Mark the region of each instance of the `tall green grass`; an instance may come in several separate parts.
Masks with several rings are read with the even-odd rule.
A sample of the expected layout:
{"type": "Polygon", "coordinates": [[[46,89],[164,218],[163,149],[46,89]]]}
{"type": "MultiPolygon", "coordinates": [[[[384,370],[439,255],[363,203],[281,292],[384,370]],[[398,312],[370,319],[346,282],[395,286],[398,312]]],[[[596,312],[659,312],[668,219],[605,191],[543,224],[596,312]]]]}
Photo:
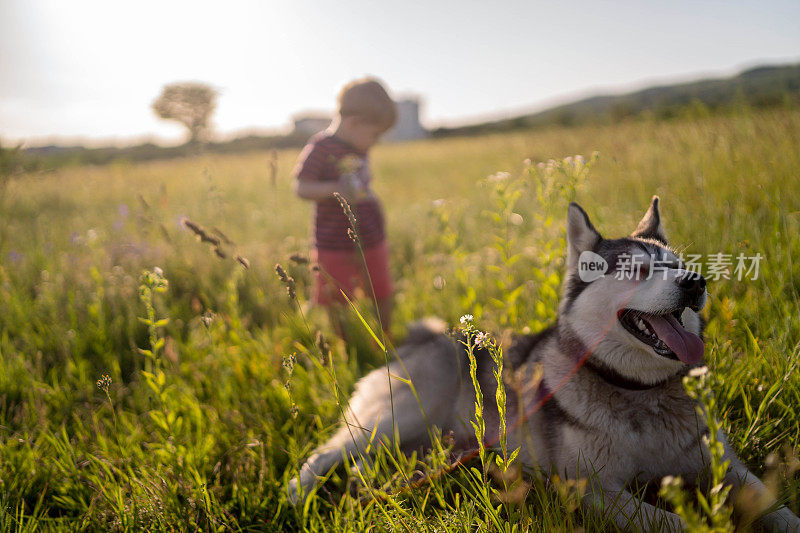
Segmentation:
{"type": "MultiPolygon", "coordinates": [[[[76,168],[21,176],[6,184],[0,202],[0,530],[401,530],[474,531],[605,530],[611,526],[577,507],[581,483],[542,480],[533,471],[513,479],[505,499],[495,499],[506,478],[487,478],[479,460],[454,469],[446,434],[430,454],[404,457],[375,443],[376,457],[353,474],[339,467],[302,507],[288,506],[284,487],[312,448],[331,434],[357,378],[384,363],[384,354],[355,317],[345,345],[335,338],[320,310],[307,306],[310,266],[289,260],[291,254],[307,255],[311,206],[294,197],[289,176],[297,152],[278,154],[279,180],[271,186],[268,154],[213,156],[150,164],[76,168]],[[222,258],[181,223],[186,216],[219,238],[222,258]],[[298,300],[291,300],[272,268],[280,262],[295,281],[298,300]],[[321,351],[318,330],[331,346],[321,351]],[[248,270],[234,256],[248,259],[248,270]]],[[[717,414],[743,460],[757,473],[764,474],[797,512],[800,484],[791,463],[771,459],[794,457],[799,433],[800,291],[800,112],[790,109],[755,113],[744,109],[738,115],[666,122],[639,122],[377,146],[372,158],[377,194],[385,201],[397,294],[393,337],[402,338],[406,322],[435,314],[455,325],[464,313],[502,340],[511,331],[537,331],[554,318],[563,265],[564,202],[571,195],[584,206],[603,235],[615,236],[632,231],[654,193],[660,195],[667,234],[678,248],[693,253],[763,254],[758,280],[717,280],[709,286],[706,360],[714,375],[717,414]],[[565,156],[599,154],[581,185],[565,196],[570,177],[557,170],[565,156]]],[[[355,303],[376,332],[369,302],[355,303]]]]}

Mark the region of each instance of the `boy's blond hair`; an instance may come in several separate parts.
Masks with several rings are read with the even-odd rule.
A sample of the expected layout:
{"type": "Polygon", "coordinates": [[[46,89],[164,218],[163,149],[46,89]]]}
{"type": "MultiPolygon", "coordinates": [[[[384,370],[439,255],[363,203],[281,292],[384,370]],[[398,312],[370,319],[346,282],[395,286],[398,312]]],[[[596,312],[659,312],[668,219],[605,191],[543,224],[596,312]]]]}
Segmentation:
{"type": "Polygon", "coordinates": [[[397,107],[380,82],[373,78],[367,77],[352,81],[343,87],[338,97],[338,112],[340,117],[355,116],[363,118],[375,124],[381,125],[388,129],[395,123],[397,116],[397,107]]]}

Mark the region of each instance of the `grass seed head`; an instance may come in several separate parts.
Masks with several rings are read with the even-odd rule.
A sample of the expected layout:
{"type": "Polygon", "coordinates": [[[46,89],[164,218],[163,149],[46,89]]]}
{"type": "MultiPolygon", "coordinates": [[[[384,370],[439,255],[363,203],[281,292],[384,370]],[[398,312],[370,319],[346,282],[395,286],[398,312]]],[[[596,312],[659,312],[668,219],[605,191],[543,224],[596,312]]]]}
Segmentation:
{"type": "Polygon", "coordinates": [[[223,233],[220,229],[216,227],[212,227],[212,230],[225,244],[230,245],[234,245],[234,242],[223,233]]]}
{"type": "Polygon", "coordinates": [[[348,230],[348,236],[358,245],[359,241],[356,229],[357,227],[357,220],[348,202],[342,195],[338,193],[334,193],[334,197],[336,198],[343,210],[343,211],[348,219],[350,226],[348,230]]]}
{"type": "Polygon", "coordinates": [[[107,374],[103,374],[100,379],[98,379],[96,383],[97,387],[105,393],[108,394],[110,386],[112,382],[111,377],[107,374]]]}
{"type": "Polygon", "coordinates": [[[219,238],[210,234],[200,226],[196,224],[187,218],[184,218],[182,221],[183,225],[193,232],[196,235],[200,238],[201,242],[206,242],[216,247],[220,246],[221,242],[219,238]]]}
{"type": "Polygon", "coordinates": [[[250,264],[249,260],[238,254],[235,255],[235,260],[241,264],[245,269],[249,269],[250,268],[250,264]]]}
{"type": "Polygon", "coordinates": [[[275,266],[275,270],[277,274],[282,282],[287,283],[289,279],[289,277],[285,270],[280,264],[276,264],[275,266]]]}
{"type": "Polygon", "coordinates": [[[330,345],[324,337],[321,331],[318,331],[316,337],[315,343],[319,350],[322,360],[322,364],[325,365],[328,363],[330,354],[330,345]]]}
{"type": "Polygon", "coordinates": [[[280,264],[276,264],[275,269],[276,272],[281,281],[283,282],[286,287],[289,297],[293,300],[297,298],[296,294],[295,285],[295,281],[285,270],[280,264]]]}
{"type": "Polygon", "coordinates": [[[294,367],[296,363],[296,355],[297,354],[293,353],[283,357],[282,362],[283,367],[290,376],[293,371],[294,367]]]}
{"type": "Polygon", "coordinates": [[[299,265],[305,265],[309,263],[309,259],[301,254],[295,253],[291,255],[290,255],[289,259],[293,262],[299,265]]]}

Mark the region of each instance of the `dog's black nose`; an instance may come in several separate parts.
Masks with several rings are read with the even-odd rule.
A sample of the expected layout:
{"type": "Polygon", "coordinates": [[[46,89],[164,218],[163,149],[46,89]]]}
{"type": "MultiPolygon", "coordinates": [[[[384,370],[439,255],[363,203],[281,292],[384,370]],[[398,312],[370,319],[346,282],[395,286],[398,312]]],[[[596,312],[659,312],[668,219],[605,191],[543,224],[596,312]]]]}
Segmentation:
{"type": "Polygon", "coordinates": [[[682,277],[677,279],[677,283],[682,289],[690,291],[694,290],[701,291],[705,289],[706,281],[704,277],[697,272],[687,271],[682,277]]]}
{"type": "Polygon", "coordinates": [[[676,280],[676,282],[683,291],[685,295],[688,306],[693,307],[698,306],[705,290],[706,285],[706,281],[704,277],[698,273],[690,271],[687,271],[684,275],[676,280]]]}

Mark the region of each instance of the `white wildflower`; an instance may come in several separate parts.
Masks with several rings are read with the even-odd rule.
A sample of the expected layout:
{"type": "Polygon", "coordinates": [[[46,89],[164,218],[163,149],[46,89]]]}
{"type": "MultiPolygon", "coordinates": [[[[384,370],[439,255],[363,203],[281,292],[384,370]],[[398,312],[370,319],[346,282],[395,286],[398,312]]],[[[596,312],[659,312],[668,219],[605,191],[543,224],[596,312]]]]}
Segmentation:
{"type": "Polygon", "coordinates": [[[488,334],[483,332],[478,332],[475,337],[474,339],[474,343],[476,347],[482,347],[490,338],[488,334]]]}
{"type": "Polygon", "coordinates": [[[499,182],[504,181],[510,178],[510,173],[506,172],[499,172],[497,173],[489,176],[488,179],[489,182],[499,182]]]}
{"type": "Polygon", "coordinates": [[[696,378],[701,377],[705,375],[709,372],[709,370],[707,366],[701,366],[703,367],[699,367],[691,369],[688,374],[691,377],[696,378]]]}
{"type": "Polygon", "coordinates": [[[466,314],[462,316],[461,315],[460,322],[462,325],[466,325],[472,322],[474,317],[470,314],[466,314]]]}

